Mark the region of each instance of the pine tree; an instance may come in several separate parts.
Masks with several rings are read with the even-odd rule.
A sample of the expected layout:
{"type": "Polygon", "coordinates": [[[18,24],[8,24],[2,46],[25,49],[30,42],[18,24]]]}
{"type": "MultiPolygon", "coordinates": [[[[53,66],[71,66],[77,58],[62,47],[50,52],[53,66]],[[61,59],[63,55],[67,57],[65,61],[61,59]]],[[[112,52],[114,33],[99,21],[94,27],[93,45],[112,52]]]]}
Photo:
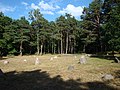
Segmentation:
{"type": "Polygon", "coordinates": [[[100,31],[101,27],[100,25],[101,23],[101,12],[102,0],[94,0],[89,6],[89,8],[84,8],[83,15],[81,16],[83,20],[82,26],[83,30],[84,28],[86,32],[87,29],[86,35],[87,33],[86,38],[84,38],[85,43],[84,47],[90,43],[94,42],[93,46],[94,44],[96,48],[95,52],[99,52],[102,51],[102,47],[101,36],[101,29],[100,31]]]}

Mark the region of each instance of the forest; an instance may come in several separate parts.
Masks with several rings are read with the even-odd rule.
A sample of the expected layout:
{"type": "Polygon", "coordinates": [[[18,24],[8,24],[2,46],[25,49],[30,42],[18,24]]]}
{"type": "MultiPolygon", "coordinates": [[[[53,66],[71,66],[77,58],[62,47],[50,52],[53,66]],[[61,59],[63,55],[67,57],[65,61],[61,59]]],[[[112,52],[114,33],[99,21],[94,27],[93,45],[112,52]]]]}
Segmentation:
{"type": "Polygon", "coordinates": [[[48,54],[65,54],[86,53],[90,53],[95,54],[100,53],[107,54],[108,52],[112,54],[116,53],[120,53],[120,0],[93,0],[93,2],[88,6],[90,7],[84,7],[83,12],[84,13],[80,16],[81,20],[77,20],[75,17],[68,13],[59,17],[54,21],[50,21],[50,22],[44,18],[39,9],[33,10],[28,12],[29,18],[30,19],[26,19],[25,16],[20,18],[20,19],[15,20],[7,16],[5,16],[3,12],[0,12],[0,56],[15,55],[26,55],[35,54],[39,55],[48,54]]]}

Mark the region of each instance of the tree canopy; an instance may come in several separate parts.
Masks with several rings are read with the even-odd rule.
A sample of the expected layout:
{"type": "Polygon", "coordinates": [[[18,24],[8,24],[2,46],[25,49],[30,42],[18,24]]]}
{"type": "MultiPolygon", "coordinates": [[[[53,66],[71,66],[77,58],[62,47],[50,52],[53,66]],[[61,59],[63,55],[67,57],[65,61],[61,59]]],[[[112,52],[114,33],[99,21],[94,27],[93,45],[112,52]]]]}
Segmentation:
{"type": "Polygon", "coordinates": [[[55,21],[50,22],[44,18],[39,9],[33,10],[28,13],[29,15],[29,20],[26,19],[25,16],[20,18],[20,19],[15,20],[9,17],[4,15],[4,13],[0,12],[0,54],[1,58],[2,56],[11,54],[15,55],[34,54],[43,55],[41,54],[50,53],[54,54],[57,53],[66,54],[71,53],[69,54],[76,53],[82,53],[80,52],[89,53],[95,53],[112,51],[113,54],[114,52],[115,51],[120,52],[120,1],[118,0],[93,0],[89,7],[84,7],[83,12],[83,14],[79,17],[82,17],[80,21],[75,18],[75,17],[68,13],[64,15],[59,16],[55,21]],[[28,21],[31,20],[31,22],[28,21]]]}

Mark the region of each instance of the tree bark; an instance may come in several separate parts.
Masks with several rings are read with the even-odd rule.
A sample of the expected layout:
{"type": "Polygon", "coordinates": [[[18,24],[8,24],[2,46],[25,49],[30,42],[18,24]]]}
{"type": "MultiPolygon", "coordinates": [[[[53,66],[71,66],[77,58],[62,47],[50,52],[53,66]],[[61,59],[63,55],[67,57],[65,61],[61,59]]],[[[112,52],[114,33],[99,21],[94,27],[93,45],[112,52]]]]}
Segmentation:
{"type": "Polygon", "coordinates": [[[21,41],[20,44],[20,56],[24,55],[23,54],[22,49],[24,48],[22,47],[23,41],[21,41]]]}
{"type": "Polygon", "coordinates": [[[52,55],[53,53],[53,48],[54,50],[53,42],[52,40],[52,55]]]}
{"type": "Polygon", "coordinates": [[[60,42],[58,40],[58,54],[60,54],[60,45],[59,44],[60,42]]]}
{"type": "Polygon", "coordinates": [[[67,31],[66,40],[66,55],[68,52],[68,33],[67,31]]]}
{"type": "MultiPolygon", "coordinates": [[[[101,53],[103,51],[102,48],[103,47],[102,44],[100,31],[100,15],[96,16],[97,27],[98,31],[98,43],[100,50],[101,53]]],[[[98,51],[99,51],[99,50],[98,49],[98,51]]]]}
{"type": "Polygon", "coordinates": [[[37,55],[41,54],[40,53],[39,50],[40,52],[39,41],[39,35],[37,31],[37,55]]]}
{"type": "Polygon", "coordinates": [[[74,40],[73,47],[73,55],[75,52],[76,40],[74,38],[73,42],[74,40]]]}
{"type": "Polygon", "coordinates": [[[54,42],[54,51],[53,49],[54,53],[54,55],[56,51],[56,47],[54,42]]]}
{"type": "Polygon", "coordinates": [[[85,51],[86,45],[87,44],[84,44],[83,49],[83,53],[85,53],[86,49],[85,51]]]}
{"type": "Polygon", "coordinates": [[[43,42],[41,45],[41,50],[40,55],[44,54],[43,53],[43,42]]]}
{"type": "Polygon", "coordinates": [[[62,36],[62,32],[61,34],[61,54],[63,54],[63,45],[62,36]]]}
{"type": "Polygon", "coordinates": [[[44,53],[43,54],[47,53],[46,52],[45,48],[46,50],[46,45],[45,43],[43,47],[44,51],[43,50],[44,53]]]}

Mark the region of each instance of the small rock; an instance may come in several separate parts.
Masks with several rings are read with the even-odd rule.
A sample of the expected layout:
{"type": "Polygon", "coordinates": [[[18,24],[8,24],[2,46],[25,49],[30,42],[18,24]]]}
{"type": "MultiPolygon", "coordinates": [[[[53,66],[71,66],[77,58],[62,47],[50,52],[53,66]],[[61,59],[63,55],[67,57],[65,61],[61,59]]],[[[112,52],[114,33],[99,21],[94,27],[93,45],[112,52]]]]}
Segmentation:
{"type": "Polygon", "coordinates": [[[54,58],[57,58],[57,56],[54,56],[54,58]]]}
{"type": "Polygon", "coordinates": [[[8,64],[10,62],[8,61],[4,61],[4,65],[8,64]]]}
{"type": "Polygon", "coordinates": [[[27,62],[26,58],[25,60],[24,58],[24,62],[27,62]]]}
{"type": "Polygon", "coordinates": [[[53,60],[53,57],[51,57],[50,60],[53,60]]]}
{"type": "Polygon", "coordinates": [[[78,56],[74,56],[75,60],[77,57],[78,56]]]}
{"type": "Polygon", "coordinates": [[[68,69],[70,71],[74,70],[74,66],[69,66],[68,69]]]}
{"type": "Polygon", "coordinates": [[[35,63],[35,65],[38,65],[40,62],[38,58],[36,58],[35,63]]]}
{"type": "Polygon", "coordinates": [[[101,78],[105,81],[109,80],[113,80],[114,78],[115,77],[110,74],[106,74],[101,78]]]}
{"type": "Polygon", "coordinates": [[[91,57],[91,54],[86,54],[86,56],[91,57]]]}

